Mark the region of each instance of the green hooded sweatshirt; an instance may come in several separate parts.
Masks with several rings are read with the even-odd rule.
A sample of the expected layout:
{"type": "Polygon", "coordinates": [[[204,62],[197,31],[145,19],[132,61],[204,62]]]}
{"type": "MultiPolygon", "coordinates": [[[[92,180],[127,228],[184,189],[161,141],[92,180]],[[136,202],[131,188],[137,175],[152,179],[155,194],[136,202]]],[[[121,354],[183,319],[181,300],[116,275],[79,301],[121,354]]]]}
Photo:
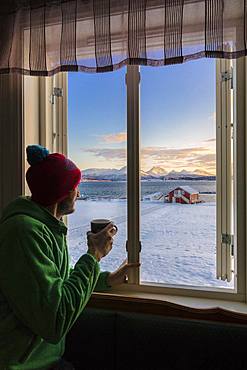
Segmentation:
{"type": "Polygon", "coordinates": [[[61,358],[64,352],[65,336],[83,310],[89,299],[93,290],[109,290],[106,281],[108,272],[100,272],[99,264],[95,258],[89,254],[82,255],[72,270],[70,267],[66,239],[67,228],[63,222],[58,220],[46,209],[33,202],[27,197],[19,197],[5,208],[0,223],[0,370],[45,370],[61,358]]]}

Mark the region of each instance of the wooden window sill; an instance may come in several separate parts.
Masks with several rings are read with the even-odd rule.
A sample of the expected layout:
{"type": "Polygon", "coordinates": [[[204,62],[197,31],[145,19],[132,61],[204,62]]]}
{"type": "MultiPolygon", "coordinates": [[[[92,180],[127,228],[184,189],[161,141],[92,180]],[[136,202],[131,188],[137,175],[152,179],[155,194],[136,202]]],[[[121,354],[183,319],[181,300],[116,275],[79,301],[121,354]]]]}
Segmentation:
{"type": "Polygon", "coordinates": [[[215,321],[220,322],[240,324],[247,325],[247,304],[240,302],[235,302],[211,299],[175,296],[167,295],[136,292],[115,292],[99,293],[93,293],[91,298],[88,303],[88,307],[118,311],[135,312],[141,313],[167,316],[195,320],[215,321]]]}

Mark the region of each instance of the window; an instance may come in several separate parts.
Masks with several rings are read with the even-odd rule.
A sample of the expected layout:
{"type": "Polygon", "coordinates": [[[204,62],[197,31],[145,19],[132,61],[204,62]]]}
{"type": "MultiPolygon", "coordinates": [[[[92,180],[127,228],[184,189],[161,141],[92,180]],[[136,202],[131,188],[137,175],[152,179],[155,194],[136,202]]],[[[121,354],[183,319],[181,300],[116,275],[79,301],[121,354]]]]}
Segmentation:
{"type": "Polygon", "coordinates": [[[68,132],[69,136],[68,147],[68,155],[82,169],[82,180],[79,186],[81,197],[77,202],[76,211],[68,219],[68,241],[72,264],[76,262],[82,254],[87,252],[86,241],[86,233],[90,228],[90,220],[99,218],[110,219],[118,225],[118,232],[115,238],[115,246],[109,255],[101,261],[101,269],[112,271],[126,258],[126,247],[127,231],[126,227],[127,213],[126,201],[127,191],[126,178],[127,174],[126,131],[126,118],[125,67],[114,73],[100,75],[92,74],[82,74],[68,73],[68,132]]]}
{"type": "MultiPolygon", "coordinates": [[[[141,113],[141,167],[151,176],[145,181],[144,175],[141,184],[142,193],[159,190],[165,195],[174,190],[175,202],[141,202],[141,231],[142,251],[140,258],[142,262],[141,279],[142,283],[183,286],[234,288],[234,282],[231,278],[219,273],[217,280],[216,271],[217,261],[225,247],[221,246],[223,232],[221,220],[217,222],[216,211],[220,206],[219,201],[216,208],[216,199],[221,199],[224,205],[232,206],[232,197],[228,196],[222,199],[222,194],[226,194],[225,186],[232,186],[230,171],[224,174],[225,180],[221,181],[222,170],[227,162],[231,165],[231,142],[226,143],[226,138],[216,126],[216,112],[222,111],[220,98],[217,106],[216,97],[221,93],[222,87],[216,94],[216,59],[203,59],[165,69],[159,68],[141,67],[140,99],[141,113]],[[219,163],[225,162],[216,170],[216,151],[219,163]],[[218,254],[216,254],[218,233],[218,254]],[[194,197],[198,191],[198,200],[194,197]],[[229,158],[224,158],[226,151],[229,158]],[[150,265],[150,255],[153,261],[150,265]]],[[[231,90],[231,86],[225,85],[226,94],[231,90]]],[[[233,230],[223,233],[233,235],[233,230]]],[[[218,126],[222,117],[217,117],[218,126]]],[[[229,85],[232,80],[227,80],[229,85]]],[[[226,248],[231,248],[229,243],[226,248]]]]}
{"type": "MultiPolygon", "coordinates": [[[[68,78],[68,101],[74,104],[74,112],[68,115],[68,155],[81,166],[84,173],[84,181],[81,185],[82,199],[76,204],[84,218],[76,219],[76,214],[70,217],[69,223],[70,231],[69,239],[75,247],[70,247],[75,253],[72,257],[73,263],[85,249],[85,232],[89,227],[89,221],[93,218],[103,217],[112,218],[117,224],[121,221],[123,226],[116,240],[114,251],[102,262],[102,269],[114,269],[127,255],[130,262],[141,260],[142,264],[129,278],[129,284],[122,289],[164,292],[171,294],[196,295],[240,300],[244,298],[245,280],[245,263],[243,258],[245,245],[244,225],[240,216],[245,210],[244,201],[245,193],[243,177],[245,172],[243,151],[245,138],[242,102],[244,94],[242,84],[245,66],[243,60],[227,65],[222,62],[210,60],[202,60],[212,64],[211,86],[215,90],[207,92],[214,97],[214,107],[211,111],[214,124],[211,128],[211,136],[206,137],[211,141],[214,153],[205,152],[205,155],[217,153],[214,163],[218,183],[216,187],[214,172],[210,172],[210,188],[202,182],[194,190],[199,191],[199,200],[213,200],[214,205],[208,206],[208,214],[201,215],[201,223],[196,222],[196,209],[203,207],[205,203],[191,204],[182,204],[198,198],[197,193],[189,193],[185,187],[193,188],[194,180],[188,180],[188,168],[183,172],[183,168],[179,167],[184,188],[170,193],[161,191],[161,184],[173,180],[176,187],[180,185],[172,172],[175,168],[170,167],[173,178],[168,180],[164,173],[154,178],[154,173],[148,178],[147,173],[151,167],[143,169],[142,159],[143,151],[142,137],[145,131],[145,120],[153,108],[144,112],[143,95],[145,87],[145,80],[166,70],[161,68],[149,69],[132,66],[110,74],[85,75],[72,73],[68,78]],[[185,220],[191,232],[200,235],[205,222],[209,222],[211,242],[210,260],[214,262],[208,271],[208,264],[201,266],[206,276],[206,271],[214,275],[213,284],[191,279],[183,280],[160,280],[148,274],[148,264],[156,271],[158,266],[162,268],[177,262],[175,258],[164,265],[159,260],[154,251],[156,247],[152,239],[154,217],[161,206],[166,206],[170,200],[169,206],[174,208],[173,220],[177,221],[177,230],[169,214],[167,218],[171,224],[171,234],[179,233],[183,227],[186,234],[185,220]],[[128,180],[122,177],[122,182],[111,179],[103,184],[102,171],[96,185],[97,175],[84,171],[95,166],[94,159],[98,157],[98,163],[102,168],[123,171],[128,180]],[[80,148],[88,155],[88,162],[81,162],[76,153],[76,148],[80,148]],[[70,84],[73,79],[79,81],[80,87],[70,96],[70,84]],[[177,210],[186,210],[184,217],[176,220],[177,210]],[[97,126],[97,119],[91,120],[98,112],[103,126],[97,126]],[[106,199],[91,199],[99,193],[105,195],[106,199]],[[94,78],[96,87],[93,92],[88,88],[94,78]],[[75,122],[80,123],[73,133],[70,129],[75,122]],[[95,185],[105,187],[104,192],[100,188],[94,193],[95,185]],[[95,126],[89,127],[87,121],[95,122],[95,126]],[[223,220],[221,216],[227,214],[227,219],[223,220]],[[79,97],[82,90],[85,97],[79,97]],[[91,176],[91,183],[85,176],[91,176]],[[116,154],[119,162],[114,162],[116,154]],[[158,263],[154,267],[156,256],[158,263]],[[88,215],[83,215],[83,208],[88,215]],[[85,142],[81,148],[80,141],[85,142]],[[102,96],[104,104],[100,103],[102,96]],[[79,113],[77,117],[71,115],[79,113]],[[111,126],[108,132],[109,121],[111,126]],[[152,182],[155,178],[155,187],[152,182]],[[94,130],[94,143],[92,134],[94,130]],[[119,114],[115,116],[117,110],[119,114]]],[[[152,122],[146,135],[151,139],[157,128],[157,122],[152,122]]],[[[157,229],[156,239],[161,245],[164,240],[163,230],[157,229]]],[[[149,104],[159,92],[157,86],[150,93],[149,104]]],[[[67,104],[66,99],[55,96],[55,101],[63,106],[67,104]]],[[[197,146],[197,138],[191,132],[185,141],[190,137],[197,146]]],[[[205,242],[209,243],[207,228],[203,231],[205,242]]],[[[169,128],[165,127],[162,135],[171,136],[169,128]]],[[[194,259],[197,267],[200,262],[200,253],[194,259]]],[[[54,125],[56,126],[59,108],[56,117],[53,106],[54,125]]],[[[182,257],[177,266],[181,266],[187,262],[182,257]]],[[[176,68],[186,68],[186,65],[177,65],[176,68]]],[[[64,97],[67,93],[67,88],[64,84],[64,97]]],[[[182,130],[174,128],[178,135],[182,130]]],[[[200,85],[198,94],[203,92],[200,85]]],[[[58,136],[62,128],[58,127],[58,136]]],[[[186,252],[191,257],[189,248],[186,252]]],[[[146,150],[146,155],[152,152],[146,150]]],[[[193,114],[193,105],[190,109],[193,114]]]]}

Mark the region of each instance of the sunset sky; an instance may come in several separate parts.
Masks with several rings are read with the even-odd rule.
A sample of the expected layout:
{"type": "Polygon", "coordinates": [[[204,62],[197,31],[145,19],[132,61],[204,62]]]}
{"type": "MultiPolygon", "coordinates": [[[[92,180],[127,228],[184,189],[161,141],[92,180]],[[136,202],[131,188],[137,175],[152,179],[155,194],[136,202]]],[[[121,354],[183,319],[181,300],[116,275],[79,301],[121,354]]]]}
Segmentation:
{"type": "MultiPolygon", "coordinates": [[[[201,59],[182,64],[162,67],[141,67],[141,82],[140,93],[141,115],[141,167],[145,172],[154,166],[162,167],[167,171],[184,169],[188,171],[201,170],[215,175],[215,89],[215,59],[201,59]]],[[[126,165],[126,92],[125,77],[126,69],[122,67],[119,71],[97,74],[77,73],[69,72],[69,155],[81,169],[92,168],[120,168],[126,165]]]]}

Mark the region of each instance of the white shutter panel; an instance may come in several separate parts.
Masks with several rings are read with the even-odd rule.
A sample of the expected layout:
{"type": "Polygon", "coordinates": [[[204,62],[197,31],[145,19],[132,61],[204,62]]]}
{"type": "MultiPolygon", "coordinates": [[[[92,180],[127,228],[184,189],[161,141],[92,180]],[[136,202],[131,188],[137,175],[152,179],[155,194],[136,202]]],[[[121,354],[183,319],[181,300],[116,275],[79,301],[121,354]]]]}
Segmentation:
{"type": "MultiPolygon", "coordinates": [[[[60,73],[50,77],[39,77],[24,76],[23,92],[24,120],[24,149],[27,145],[34,144],[40,144],[46,147],[51,152],[59,152],[67,155],[67,96],[68,90],[67,73],[60,73]],[[59,90],[63,93],[59,97],[59,90]]],[[[30,194],[28,186],[26,185],[25,194],[30,194]]],[[[25,159],[25,172],[29,165],[25,159]]]]}
{"type": "Polygon", "coordinates": [[[217,246],[216,250],[217,266],[217,278],[223,280],[231,281],[233,274],[233,162],[232,115],[233,104],[232,97],[232,74],[231,61],[222,59],[217,61],[216,74],[217,78],[216,97],[216,187],[217,225],[216,229],[217,233],[217,246]]]}
{"type": "Polygon", "coordinates": [[[49,149],[50,152],[58,152],[67,155],[67,117],[68,103],[67,99],[68,93],[68,77],[67,73],[59,73],[50,77],[39,77],[39,108],[40,112],[39,123],[39,131],[40,135],[39,139],[39,143],[49,149]]]}
{"type": "Polygon", "coordinates": [[[52,123],[53,133],[52,140],[53,152],[58,152],[67,155],[67,108],[68,104],[67,100],[68,90],[68,78],[67,73],[59,73],[53,76],[53,80],[51,96],[50,101],[53,107],[52,112],[53,112],[52,117],[52,123]]]}

